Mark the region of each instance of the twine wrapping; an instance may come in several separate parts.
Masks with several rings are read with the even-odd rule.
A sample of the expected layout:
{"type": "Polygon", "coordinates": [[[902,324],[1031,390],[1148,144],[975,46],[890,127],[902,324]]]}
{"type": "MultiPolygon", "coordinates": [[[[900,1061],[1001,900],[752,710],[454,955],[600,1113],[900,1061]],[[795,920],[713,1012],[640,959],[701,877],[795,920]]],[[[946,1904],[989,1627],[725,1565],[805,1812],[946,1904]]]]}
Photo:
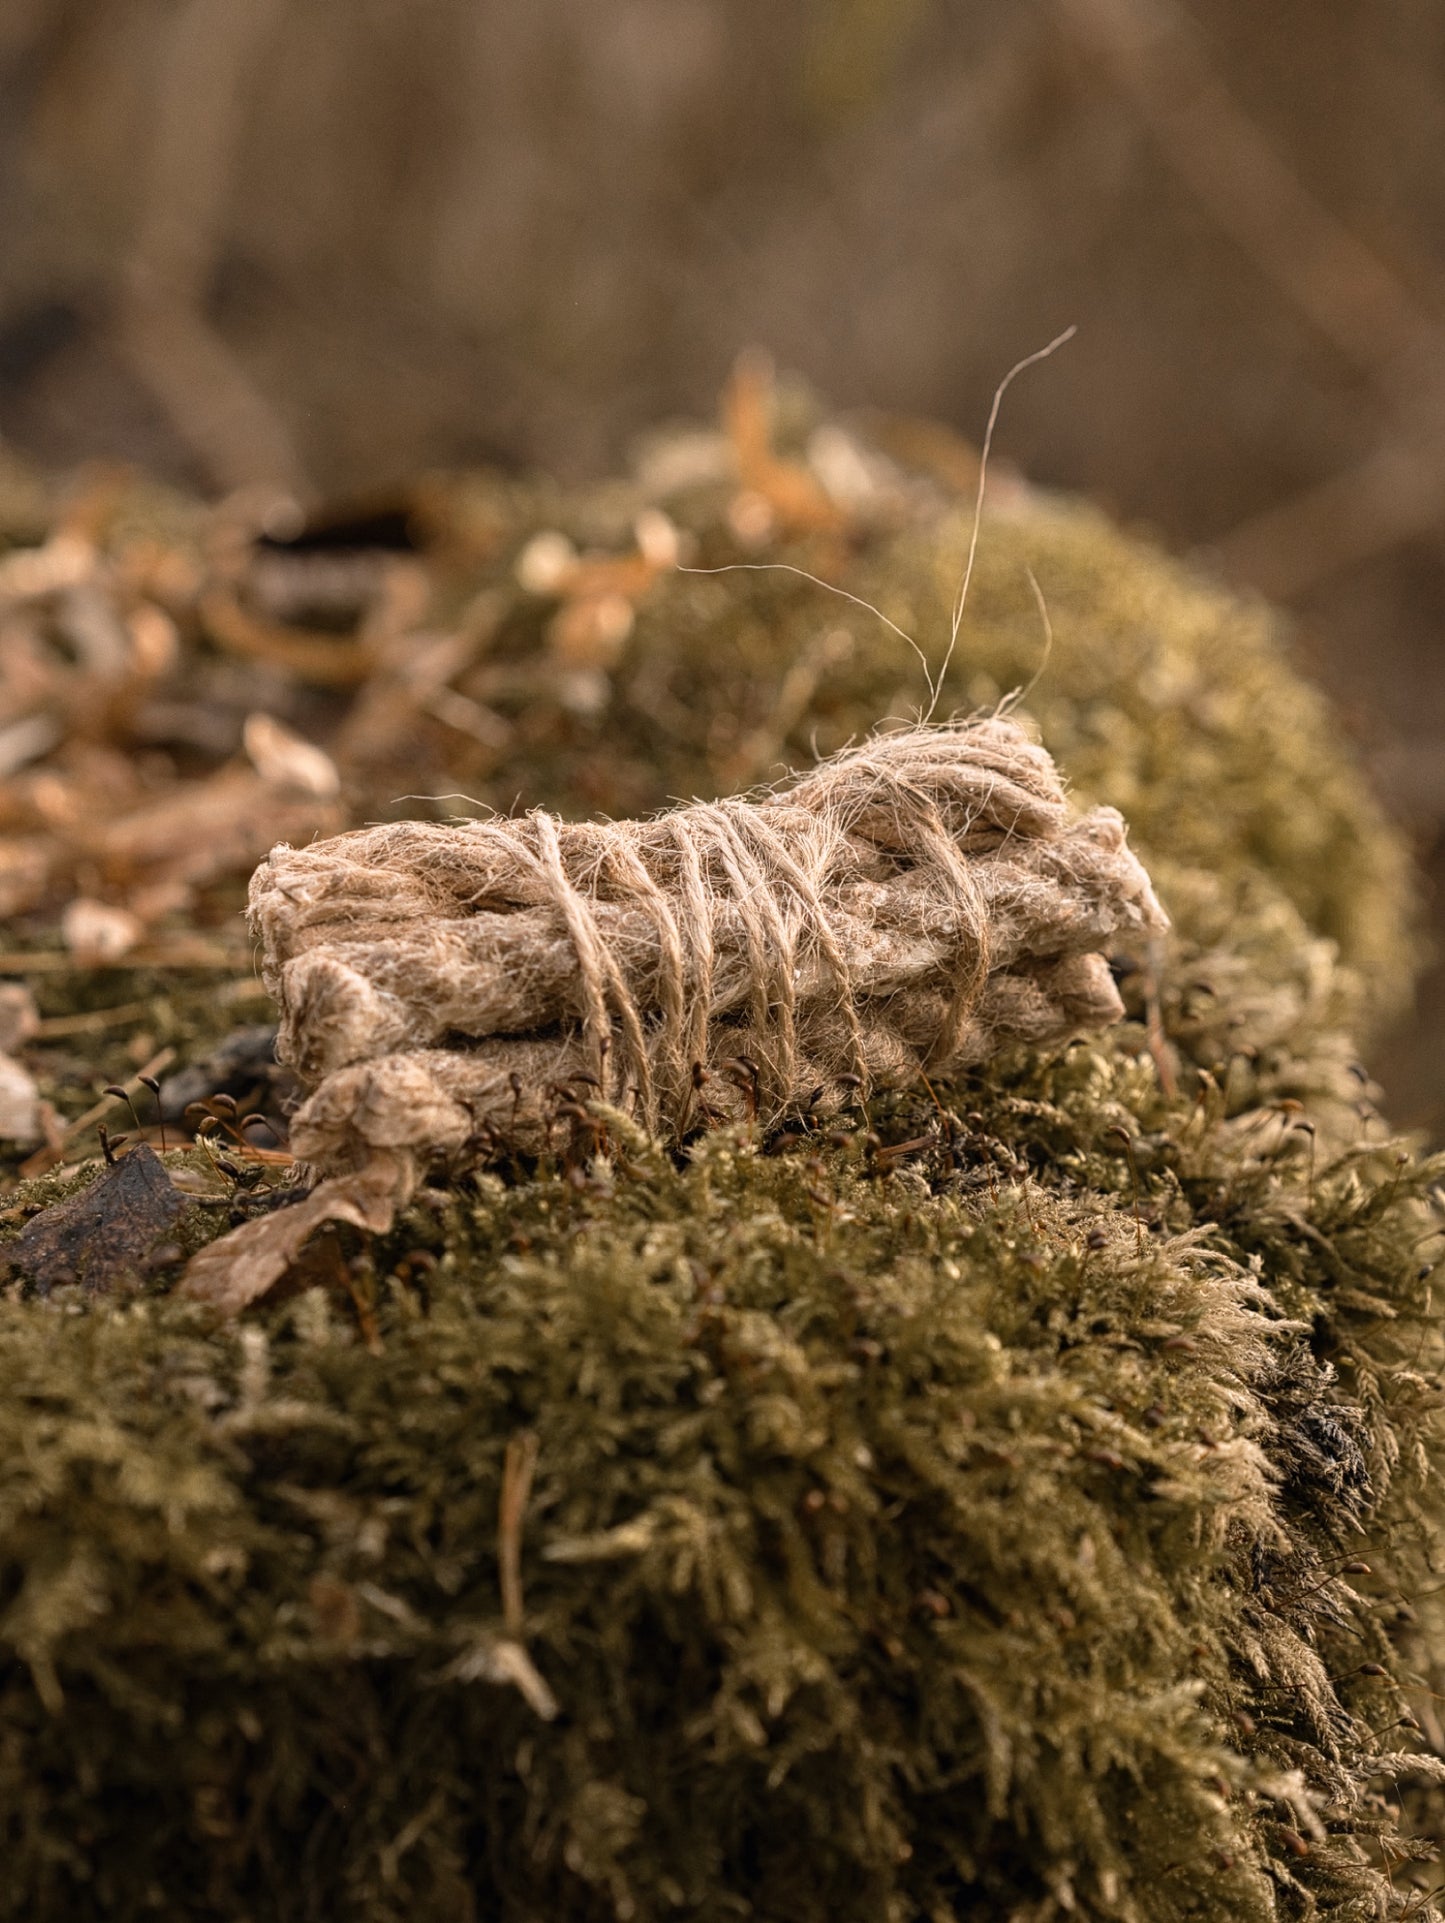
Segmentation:
{"type": "Polygon", "coordinates": [[[983,1061],[1008,1042],[1054,1043],[1123,1014],[1104,952],[1122,936],[1152,936],[1168,924],[1114,809],[1072,814],[1050,757],[1007,718],[873,737],[775,792],[682,807],[648,821],[562,824],[543,812],[458,826],[402,821],[302,847],[278,846],[253,876],[250,906],[266,983],[282,1010],[278,1053],[314,1090],[292,1120],[292,1151],[326,1177],[303,1202],[242,1225],[192,1258],[184,1292],[232,1314],[272,1287],[319,1225],[338,1220],[384,1232],[429,1161],[544,1148],[563,1115],[585,1123],[598,1097],[675,1146],[694,1131],[727,1122],[825,1116],[880,1089],[983,1061]]]}
{"type": "Polygon", "coordinates": [[[548,1137],[561,1098],[602,1097],[672,1144],[712,1123],[832,1112],[874,1089],[981,1062],[1006,1042],[1051,1043],[1123,1013],[1103,951],[1121,935],[1159,931],[1168,924],[1114,809],[1073,816],[1051,759],[1013,721],[998,717],[875,737],[772,793],[685,806],[648,821],[561,823],[541,811],[457,827],[404,821],[272,853],[253,878],[250,903],[267,985],[282,1009],[278,1054],[315,1090],[293,1120],[297,1156],[325,1172],[362,1168],[378,1151],[426,1157],[473,1149],[538,1149],[548,1137]]]}

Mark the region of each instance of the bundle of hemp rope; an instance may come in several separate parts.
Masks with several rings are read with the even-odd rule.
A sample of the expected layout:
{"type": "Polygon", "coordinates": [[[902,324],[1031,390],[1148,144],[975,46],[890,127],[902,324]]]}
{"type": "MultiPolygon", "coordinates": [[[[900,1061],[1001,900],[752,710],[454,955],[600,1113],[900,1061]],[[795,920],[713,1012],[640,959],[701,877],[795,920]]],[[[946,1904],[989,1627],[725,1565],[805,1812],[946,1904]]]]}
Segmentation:
{"type": "Polygon", "coordinates": [[[222,1276],[228,1249],[293,1242],[301,1214],[386,1221],[427,1162],[461,1153],[537,1151],[550,1142],[560,1109],[603,1100],[673,1145],[700,1128],[749,1119],[773,1127],[791,1115],[826,1116],[877,1089],[981,1062],[1007,1043],[1050,1044],[1123,1014],[1105,953],[1121,936],[1150,937],[1168,925],[1116,810],[1071,811],[1052,760],[1013,720],[994,717],[873,737],[771,793],[689,805],[645,821],[559,823],[544,812],[454,826],[408,821],[272,852],[253,877],[250,906],[266,983],[282,1010],[278,1054],[314,1090],[292,1120],[293,1153],[332,1180],[300,1206],[211,1245],[191,1267],[192,1292],[229,1299],[240,1287],[222,1276]]]}

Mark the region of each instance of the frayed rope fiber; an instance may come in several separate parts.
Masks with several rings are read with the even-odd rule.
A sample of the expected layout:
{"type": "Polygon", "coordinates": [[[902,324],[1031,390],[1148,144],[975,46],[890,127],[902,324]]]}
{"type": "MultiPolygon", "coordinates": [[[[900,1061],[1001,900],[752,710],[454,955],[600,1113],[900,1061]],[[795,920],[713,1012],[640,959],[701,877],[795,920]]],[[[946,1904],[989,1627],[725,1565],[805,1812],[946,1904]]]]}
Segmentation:
{"type": "MultiPolygon", "coordinates": [[[[371,1219],[409,1189],[422,1162],[459,1153],[541,1149],[564,1102],[607,1101],[671,1144],[704,1127],[755,1118],[769,1127],[798,1112],[824,1116],[875,1090],[982,1061],[1007,1043],[1051,1044],[1123,1013],[1104,953],[1120,936],[1159,933],[1168,923],[1116,810],[1071,811],[1052,760],[1012,719],[992,717],[877,736],[772,792],[681,807],[647,821],[560,823],[544,812],[457,826],[402,821],[271,854],[252,879],[251,908],[266,983],[282,1010],[278,1053],[314,1090],[292,1122],[295,1155],[344,1182],[322,1186],[371,1219]]],[[[214,1268],[230,1243],[286,1234],[285,1213],[211,1246],[197,1262],[214,1268]]],[[[327,1200],[320,1189],[306,1206],[324,1220],[327,1200]]]]}

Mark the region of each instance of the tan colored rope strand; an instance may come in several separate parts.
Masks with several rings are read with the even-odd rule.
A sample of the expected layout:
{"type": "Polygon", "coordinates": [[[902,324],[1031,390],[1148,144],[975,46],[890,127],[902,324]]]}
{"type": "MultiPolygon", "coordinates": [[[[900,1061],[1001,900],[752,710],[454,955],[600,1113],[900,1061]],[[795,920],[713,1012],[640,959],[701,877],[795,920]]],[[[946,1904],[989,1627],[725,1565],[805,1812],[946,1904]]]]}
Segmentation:
{"type": "Polygon", "coordinates": [[[749,845],[745,818],[738,813],[750,804],[731,800],[716,804],[711,813],[720,831],[719,851],[740,901],[746,897],[751,926],[759,930],[755,953],[757,994],[755,1042],[764,1089],[771,1099],[778,1100],[794,1083],[797,1059],[795,972],[797,961],[795,936],[778,898],[778,892],[749,845]]]}
{"type": "Polygon", "coordinates": [[[837,987],[837,1011],[847,1033],[852,1056],[852,1071],[861,1082],[867,1079],[866,1056],[855,1003],[855,986],[851,972],[832,930],[823,901],[814,883],[803,871],[761,810],[755,810],[746,820],[747,829],[761,845],[765,857],[776,873],[786,879],[806,913],[808,933],[823,958],[837,987]]]}
{"type": "Polygon", "coordinates": [[[1148,940],[1167,923],[1113,810],[1071,813],[1052,762],[1011,718],[877,736],[773,793],[682,807],[649,821],[564,824],[543,813],[451,827],[425,822],[386,823],[300,849],[277,848],[252,882],[252,913],[267,983],[282,1005],[279,1052],[314,1090],[294,1119],[292,1140],[303,1159],[325,1170],[359,1169],[379,1152],[453,1156],[475,1142],[535,1150],[553,1141],[561,1090],[598,1081],[605,1096],[673,1143],[702,1125],[834,1113],[861,1092],[984,1061],[1005,1044],[1042,1045],[1118,1018],[1123,1010],[1105,958],[1116,941],[1148,940]]]}
{"type": "Polygon", "coordinates": [[[682,1072],[683,1084],[675,1119],[679,1134],[685,1130],[692,1106],[692,1069],[706,1064],[710,1011],[713,998],[715,953],[712,916],[696,840],[679,814],[664,818],[666,831],[677,853],[679,868],[679,897],[692,956],[693,972],[692,993],[684,1027],[682,1072]]]}
{"type": "MultiPolygon", "coordinates": [[[[608,855],[613,874],[646,907],[656,931],[660,966],[658,999],[659,1041],[654,1081],[662,1087],[650,1086],[643,1107],[645,1124],[655,1132],[660,1121],[659,1102],[676,1118],[690,1090],[690,1065],[685,1058],[686,1022],[686,971],[682,937],[672,907],[628,839],[619,839],[608,855]]],[[[696,938],[696,928],[688,931],[696,938]]]]}
{"type": "Polygon", "coordinates": [[[530,817],[535,827],[539,862],[574,943],[587,1010],[584,1032],[596,1055],[598,1080],[605,1093],[613,1033],[607,1010],[607,989],[612,989],[626,1045],[618,1069],[617,1097],[625,1102],[629,1073],[635,1077],[643,1113],[653,1111],[652,1073],[636,1005],[623,980],[608,945],[600,938],[590,904],[573,885],[565,870],[555,822],[544,811],[537,811],[530,817]]]}

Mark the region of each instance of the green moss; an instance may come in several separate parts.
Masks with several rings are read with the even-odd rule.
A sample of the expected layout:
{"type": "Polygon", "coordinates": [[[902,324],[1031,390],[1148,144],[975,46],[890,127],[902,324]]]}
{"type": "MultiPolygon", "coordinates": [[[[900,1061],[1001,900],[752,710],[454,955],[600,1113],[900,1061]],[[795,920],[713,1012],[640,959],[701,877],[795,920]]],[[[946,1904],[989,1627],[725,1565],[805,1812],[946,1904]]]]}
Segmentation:
{"type": "MultiPolygon", "coordinates": [[[[1419,1469],[1392,1459],[1421,1417],[1414,1361],[1434,1335],[1410,1246],[1430,1168],[1397,1169],[1386,1146],[1343,1151],[1309,1172],[1302,1152],[1253,1153],[1219,1121],[1186,1129],[1126,1054],[1080,1047],[1048,1065],[1022,1063],[959,1097],[984,1104],[964,1133],[881,1178],[851,1140],[804,1160],[720,1137],[677,1169],[617,1123],[608,1163],[512,1185],[484,1176],[445,1210],[419,1210],[358,1268],[377,1328],[369,1349],[346,1302],[314,1289],[244,1329],[218,1331],[164,1297],[85,1313],[12,1301],[0,1317],[8,1672],[1,1785],[16,1915],[696,1916],[837,1917],[1051,1915],[1070,1889],[1085,1915],[1273,1917],[1281,1876],[1364,1903],[1378,1887],[1342,1815],[1305,1861],[1290,1856],[1268,1777],[1294,1767],[1359,1819],[1352,1788],[1399,1703],[1390,1682],[1356,1677],[1348,1715],[1325,1674],[1383,1657],[1398,1580],[1382,1528],[1420,1502],[1419,1469]],[[504,1624],[495,1539],[504,1448],[524,1430],[541,1442],[523,1554],[528,1651],[561,1707],[547,1724],[497,1674],[504,1624]],[[1115,1116],[1135,1135],[1149,1227],[1138,1228],[1115,1116]],[[1371,1580],[1338,1575],[1368,1521],[1371,1580]]],[[[907,1108],[877,1117],[887,1134],[919,1122],[907,1108]]]]}
{"type": "MultiPolygon", "coordinates": [[[[286,1298],[221,1328],[155,1284],[131,1301],[0,1299],[0,1916],[613,1922],[756,1917],[763,1923],[970,1923],[1419,1915],[1387,1786],[1430,1768],[1405,1715],[1410,1596],[1431,1587],[1440,1332],[1431,1305],[1433,1164],[1390,1140],[1351,1061],[1362,970],[1377,1004],[1398,991],[1407,947],[1403,858],[1266,621],[1077,509],[995,515],[944,705],[992,700],[1034,672],[1042,645],[1025,562],[1044,586],[1057,643],[1030,707],[1082,795],[1125,806],[1177,924],[1158,994],[1179,1093],[1166,1093],[1146,1040],[1143,968],[1125,977],[1133,1018],[1109,1036],[875,1103],[855,1127],[787,1144],[716,1135],[674,1163],[609,1114],[606,1155],[460,1176],[378,1242],[323,1240],[286,1298]],[[538,1439],[521,1540],[522,1616],[508,1620],[498,1534],[508,1445],[538,1439]],[[916,1147],[889,1164],[867,1134],[916,1147]]],[[[651,594],[601,715],[568,711],[537,662],[541,612],[506,584],[521,535],[542,524],[619,542],[639,497],[623,488],[580,498],[478,482],[468,499],[500,528],[490,559],[453,568],[444,592],[511,597],[471,691],[517,722],[507,755],[474,765],[472,795],[626,810],[750,777],[918,700],[906,650],[868,618],[786,574],[667,577],[651,594]],[[789,673],[831,627],[855,637],[791,717],[776,713],[789,673]]],[[[941,633],[965,529],[953,510],[859,540],[841,579],[921,635],[941,633]]],[[[710,562],[731,557],[706,491],[672,504],[710,562]]]]}

